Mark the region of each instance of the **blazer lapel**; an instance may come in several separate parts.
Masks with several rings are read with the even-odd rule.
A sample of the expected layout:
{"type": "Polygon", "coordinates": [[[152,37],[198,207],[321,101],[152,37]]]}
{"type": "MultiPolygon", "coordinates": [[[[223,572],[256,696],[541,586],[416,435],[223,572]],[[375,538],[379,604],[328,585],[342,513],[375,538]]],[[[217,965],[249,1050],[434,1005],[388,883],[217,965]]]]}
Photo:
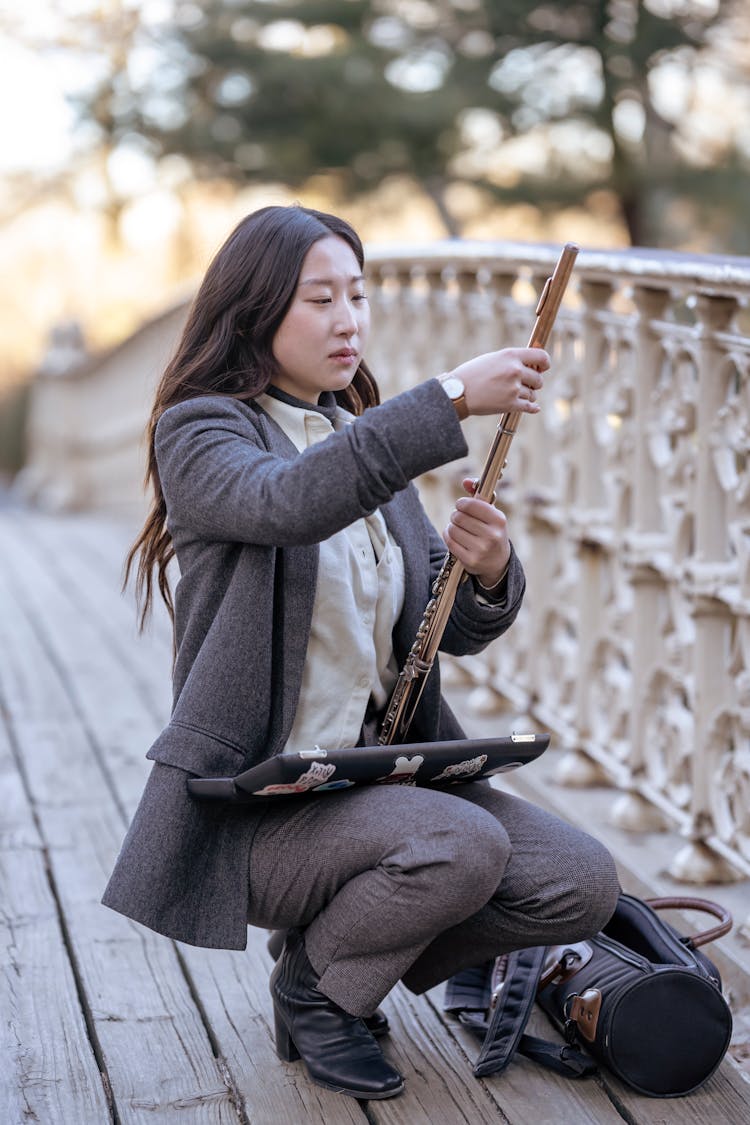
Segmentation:
{"type": "Polygon", "coordinates": [[[398,494],[381,509],[389,531],[402,551],[405,576],[404,607],[393,634],[394,650],[398,664],[402,663],[413,642],[416,631],[429,599],[429,579],[426,574],[425,561],[429,556],[429,543],[427,539],[423,515],[416,494],[411,487],[398,494]]]}
{"type": "MultiPolygon", "coordinates": [[[[274,707],[270,728],[271,753],[278,753],[284,746],[291,730],[299,698],[312,618],[318,571],[319,547],[314,544],[280,548],[276,554],[276,577],[274,585],[274,613],[281,622],[281,642],[274,654],[274,698],[281,703],[274,707]]],[[[261,421],[266,448],[278,456],[291,460],[299,455],[298,450],[279,426],[261,408],[257,408],[261,421]]]]}

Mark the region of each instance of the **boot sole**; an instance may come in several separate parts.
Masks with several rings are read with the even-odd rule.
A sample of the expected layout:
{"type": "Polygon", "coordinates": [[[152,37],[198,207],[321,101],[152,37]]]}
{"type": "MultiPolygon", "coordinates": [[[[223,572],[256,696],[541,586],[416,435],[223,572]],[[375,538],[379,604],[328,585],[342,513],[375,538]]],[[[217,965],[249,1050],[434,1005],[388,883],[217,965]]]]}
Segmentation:
{"type": "Polygon", "coordinates": [[[353,1097],[359,1100],[384,1100],[396,1096],[402,1092],[406,1086],[403,1080],[399,1086],[388,1091],[377,1093],[356,1090],[330,1085],[313,1077],[305,1066],[305,1068],[311,1081],[315,1084],[330,1091],[353,1097]]]}

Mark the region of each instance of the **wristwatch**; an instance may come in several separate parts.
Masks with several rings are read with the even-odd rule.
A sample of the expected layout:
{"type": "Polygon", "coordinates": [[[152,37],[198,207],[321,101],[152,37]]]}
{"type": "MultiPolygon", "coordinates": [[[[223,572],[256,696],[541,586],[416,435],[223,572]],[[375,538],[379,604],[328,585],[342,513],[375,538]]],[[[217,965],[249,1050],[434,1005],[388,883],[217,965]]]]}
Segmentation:
{"type": "Polygon", "coordinates": [[[437,377],[447,395],[452,401],[458,417],[461,422],[468,417],[468,410],[466,402],[464,384],[461,379],[456,376],[445,373],[437,377]]]}

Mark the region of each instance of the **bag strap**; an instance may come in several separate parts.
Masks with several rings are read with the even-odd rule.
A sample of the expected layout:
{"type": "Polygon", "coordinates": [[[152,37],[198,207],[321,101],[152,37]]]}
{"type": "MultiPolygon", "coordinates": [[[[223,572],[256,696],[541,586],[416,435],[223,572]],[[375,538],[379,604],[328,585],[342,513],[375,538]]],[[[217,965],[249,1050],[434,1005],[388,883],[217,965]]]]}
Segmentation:
{"type": "Polygon", "coordinates": [[[490,1003],[484,1040],[473,1070],[474,1075],[478,1077],[492,1073],[500,1073],[508,1066],[517,1048],[531,1013],[545,958],[545,947],[533,947],[512,952],[508,955],[504,978],[493,993],[490,1003]]]}
{"type": "Polygon", "coordinates": [[[719,925],[712,927],[697,934],[681,937],[682,943],[692,950],[726,935],[732,929],[733,921],[731,913],[718,903],[700,898],[685,896],[668,896],[643,900],[654,910],[667,909],[688,909],[710,914],[719,920],[719,925]]]}
{"type": "Polygon", "coordinates": [[[477,1077],[504,1072],[517,1051],[550,1069],[571,1078],[593,1073],[596,1068],[592,1059],[569,1045],[561,1045],[524,1034],[535,999],[546,955],[546,947],[533,947],[515,951],[496,960],[455,975],[447,983],[444,1008],[457,1014],[461,1023],[484,1039],[472,1073],[477,1077]],[[499,970],[503,974],[493,990],[492,983],[499,970]]]}
{"type": "Polygon", "coordinates": [[[585,1077],[597,1073],[596,1061],[571,1045],[561,1045],[550,1041],[524,1034],[518,1044],[518,1052],[545,1067],[567,1078],[585,1077]]]}

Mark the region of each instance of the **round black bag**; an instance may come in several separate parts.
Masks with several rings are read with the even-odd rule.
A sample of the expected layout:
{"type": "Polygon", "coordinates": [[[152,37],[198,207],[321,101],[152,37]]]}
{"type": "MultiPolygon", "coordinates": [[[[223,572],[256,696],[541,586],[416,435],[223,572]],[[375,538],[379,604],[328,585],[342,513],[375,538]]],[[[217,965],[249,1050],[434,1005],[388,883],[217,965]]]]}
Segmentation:
{"type": "MultiPolygon", "coordinates": [[[[577,1041],[632,1088],[649,1096],[668,1097],[686,1094],[703,1084],[719,1065],[729,1045],[732,1028],[731,1013],[722,994],[719,972],[710,960],[690,946],[700,939],[684,939],[645,902],[623,894],[613,917],[604,930],[590,941],[560,948],[559,966],[550,979],[549,973],[536,999],[571,1043],[577,1041]]],[[[716,905],[697,900],[669,900],[668,904],[704,909],[716,905]]],[[[703,942],[719,935],[715,930],[701,936],[703,942]]]]}

